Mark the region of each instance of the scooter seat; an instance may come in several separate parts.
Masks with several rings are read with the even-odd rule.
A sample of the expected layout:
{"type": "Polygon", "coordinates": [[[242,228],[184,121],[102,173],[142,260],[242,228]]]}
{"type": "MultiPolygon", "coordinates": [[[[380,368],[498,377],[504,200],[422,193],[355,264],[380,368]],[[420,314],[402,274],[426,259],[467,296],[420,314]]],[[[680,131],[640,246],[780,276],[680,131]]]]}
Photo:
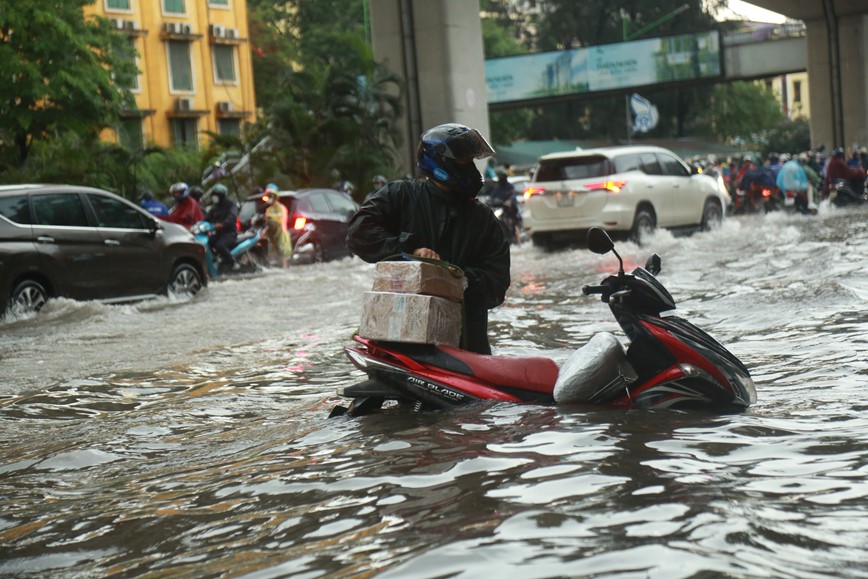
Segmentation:
{"type": "Polygon", "coordinates": [[[548,394],[552,394],[559,371],[557,364],[551,359],[543,357],[514,357],[483,355],[448,346],[439,346],[442,352],[461,361],[470,370],[464,373],[475,376],[479,379],[497,386],[526,390],[548,394]]]}
{"type": "Polygon", "coordinates": [[[475,377],[497,388],[525,390],[551,396],[559,373],[559,368],[553,360],[543,357],[512,357],[485,355],[479,354],[451,346],[389,342],[374,342],[356,335],[353,340],[366,345],[375,347],[384,347],[388,350],[398,353],[422,364],[433,366],[456,373],[475,377]]]}

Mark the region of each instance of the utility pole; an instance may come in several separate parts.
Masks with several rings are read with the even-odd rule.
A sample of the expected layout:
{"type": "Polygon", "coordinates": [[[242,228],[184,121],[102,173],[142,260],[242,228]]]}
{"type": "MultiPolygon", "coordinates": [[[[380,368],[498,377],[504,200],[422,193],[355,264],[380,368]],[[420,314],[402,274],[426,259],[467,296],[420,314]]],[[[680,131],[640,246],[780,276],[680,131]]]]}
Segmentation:
{"type": "MultiPolygon", "coordinates": [[[[629,32],[629,20],[624,10],[621,11],[622,27],[622,37],[624,42],[628,42],[637,38],[656,27],[668,21],[686,10],[690,7],[689,3],[685,3],[673,11],[669,13],[631,34],[629,32]]],[[[627,143],[632,144],[632,127],[630,107],[630,94],[625,94],[625,109],[626,125],[627,143]]]]}

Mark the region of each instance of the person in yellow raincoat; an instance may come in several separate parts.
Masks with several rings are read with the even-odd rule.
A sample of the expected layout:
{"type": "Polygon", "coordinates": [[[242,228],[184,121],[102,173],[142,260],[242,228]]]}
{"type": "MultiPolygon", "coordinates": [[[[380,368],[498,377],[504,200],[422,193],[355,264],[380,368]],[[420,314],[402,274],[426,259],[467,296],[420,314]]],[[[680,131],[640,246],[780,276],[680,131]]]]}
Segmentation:
{"type": "Polygon", "coordinates": [[[265,234],[269,242],[269,253],[272,259],[277,259],[282,267],[287,267],[292,251],[292,245],[288,227],[289,216],[287,207],[278,201],[278,187],[272,183],[267,186],[263,195],[262,200],[265,207],[265,234]]]}

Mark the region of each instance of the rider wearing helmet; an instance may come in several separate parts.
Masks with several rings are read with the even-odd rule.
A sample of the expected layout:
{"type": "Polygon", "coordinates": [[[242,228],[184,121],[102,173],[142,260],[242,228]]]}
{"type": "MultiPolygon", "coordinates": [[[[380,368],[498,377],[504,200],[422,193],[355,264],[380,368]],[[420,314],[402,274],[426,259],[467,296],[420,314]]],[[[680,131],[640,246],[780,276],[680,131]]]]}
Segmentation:
{"type": "Polygon", "coordinates": [[[385,176],[381,175],[376,175],[372,180],[372,190],[366,195],[365,200],[366,201],[379,190],[386,186],[387,180],[385,176]]]}
{"type": "Polygon", "coordinates": [[[189,188],[186,183],[180,182],[176,182],[168,189],[174,201],[174,205],[168,216],[160,217],[164,220],[179,224],[189,229],[196,223],[204,219],[204,214],[197,200],[189,195],[189,188]]]}
{"type": "Polygon", "coordinates": [[[487,334],[488,310],[502,304],[510,281],[510,259],[509,246],[502,227],[489,208],[475,199],[483,184],[483,178],[473,161],[494,155],[494,151],[478,131],[459,124],[449,123],[432,128],[422,135],[417,151],[418,168],[427,176],[427,180],[400,180],[389,183],[375,195],[366,200],[350,222],[347,239],[349,249],[370,264],[400,253],[445,261],[463,269],[467,283],[464,298],[464,329],[461,348],[488,355],[491,351],[487,334]]]}
{"type": "Polygon", "coordinates": [[[155,198],[149,190],[143,190],[139,200],[141,207],[153,215],[160,217],[166,217],[169,213],[167,206],[163,203],[155,198]]]}
{"type": "Polygon", "coordinates": [[[215,234],[210,243],[215,252],[221,257],[223,269],[228,270],[239,268],[231,252],[237,240],[237,225],[238,209],[236,204],[228,198],[228,191],[224,184],[217,183],[211,190],[212,205],[207,214],[205,220],[215,225],[215,234]]]}
{"type": "Polygon", "coordinates": [[[847,165],[845,158],[845,151],[841,146],[834,150],[833,155],[829,160],[825,171],[824,192],[824,198],[828,196],[832,187],[836,184],[836,181],[842,179],[847,181],[851,191],[860,196],[864,193],[866,172],[862,167],[854,168],[847,165]]]}

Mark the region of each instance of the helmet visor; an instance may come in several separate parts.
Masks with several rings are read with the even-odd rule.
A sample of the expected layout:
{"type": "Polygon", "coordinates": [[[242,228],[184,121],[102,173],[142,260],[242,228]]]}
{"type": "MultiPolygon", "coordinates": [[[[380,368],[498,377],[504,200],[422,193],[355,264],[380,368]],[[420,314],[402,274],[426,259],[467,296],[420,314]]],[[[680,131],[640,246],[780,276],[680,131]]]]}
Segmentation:
{"type": "Polygon", "coordinates": [[[482,135],[475,129],[471,129],[458,135],[452,136],[442,143],[445,148],[443,152],[443,157],[461,160],[479,159],[492,156],[496,153],[482,135]]]}

